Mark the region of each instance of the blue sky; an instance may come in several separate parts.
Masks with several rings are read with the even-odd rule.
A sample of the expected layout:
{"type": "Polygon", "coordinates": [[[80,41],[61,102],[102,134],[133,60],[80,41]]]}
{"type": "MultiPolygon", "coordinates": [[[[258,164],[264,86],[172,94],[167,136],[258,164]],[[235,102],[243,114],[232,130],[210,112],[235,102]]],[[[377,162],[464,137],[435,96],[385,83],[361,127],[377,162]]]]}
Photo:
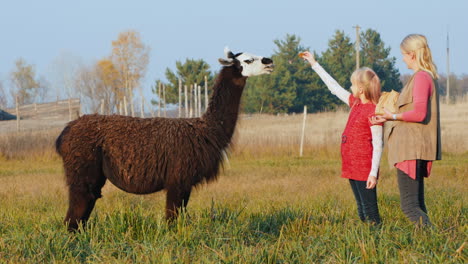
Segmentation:
{"type": "Polygon", "coordinates": [[[328,41],[337,29],[342,30],[354,41],[355,37],[354,25],[359,25],[364,29],[371,28],[378,31],[386,45],[391,47],[391,55],[397,57],[397,66],[402,74],[409,72],[401,61],[399,43],[407,34],[418,33],[426,35],[440,73],[446,74],[446,44],[447,30],[450,34],[451,71],[457,74],[468,73],[468,1],[460,0],[437,1],[433,0],[353,1],[302,1],[298,0],[280,1],[266,0],[208,1],[179,1],[175,0],[157,1],[82,0],[78,1],[54,0],[32,1],[16,0],[3,2],[0,11],[1,44],[0,55],[0,80],[8,87],[9,74],[14,68],[14,61],[22,56],[27,63],[36,65],[36,73],[51,81],[57,69],[57,61],[66,57],[68,61],[90,64],[109,55],[111,51],[111,41],[116,39],[120,32],[131,29],[140,32],[143,42],[151,48],[149,68],[143,83],[144,94],[151,95],[150,87],[155,79],[163,78],[166,67],[174,69],[176,60],[203,59],[211,65],[213,70],[220,69],[216,59],[223,55],[223,48],[227,45],[234,51],[245,51],[268,57],[275,51],[274,39],[284,39],[286,34],[297,34],[301,39],[303,45],[320,53],[326,50],[328,41]]]}

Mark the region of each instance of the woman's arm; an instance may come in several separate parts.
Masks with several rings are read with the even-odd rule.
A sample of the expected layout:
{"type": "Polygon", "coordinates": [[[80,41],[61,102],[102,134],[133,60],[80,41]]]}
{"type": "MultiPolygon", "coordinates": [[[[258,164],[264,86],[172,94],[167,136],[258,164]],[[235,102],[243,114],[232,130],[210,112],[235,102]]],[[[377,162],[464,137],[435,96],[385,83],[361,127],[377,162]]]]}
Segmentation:
{"type": "Polygon", "coordinates": [[[309,62],[314,70],[324,82],[329,90],[330,90],[332,94],[336,95],[339,99],[348,105],[349,105],[349,101],[350,93],[344,89],[320,66],[316,60],[315,61],[314,55],[307,51],[306,51],[302,53],[301,52],[301,57],[309,62]]]}
{"type": "Polygon", "coordinates": [[[422,71],[417,73],[414,80],[413,93],[413,110],[402,113],[401,118],[403,121],[410,122],[422,122],[425,118],[427,114],[427,105],[429,101],[430,96],[432,92],[432,79],[427,72],[422,71]]]}
{"type": "Polygon", "coordinates": [[[365,186],[369,189],[373,189],[377,183],[377,178],[380,161],[382,155],[383,141],[383,135],[382,137],[383,131],[383,126],[379,125],[373,125],[372,127],[371,125],[372,141],[373,150],[372,155],[372,162],[371,169],[367,182],[367,186],[365,186]]]}
{"type": "Polygon", "coordinates": [[[423,71],[416,74],[414,81],[413,92],[412,99],[413,97],[413,110],[397,114],[392,113],[385,109],[384,110],[385,114],[381,116],[371,117],[371,123],[374,124],[382,123],[388,120],[393,121],[397,120],[401,121],[412,122],[422,122],[425,118],[427,114],[428,105],[429,99],[432,93],[432,79],[428,73],[423,71]]]}

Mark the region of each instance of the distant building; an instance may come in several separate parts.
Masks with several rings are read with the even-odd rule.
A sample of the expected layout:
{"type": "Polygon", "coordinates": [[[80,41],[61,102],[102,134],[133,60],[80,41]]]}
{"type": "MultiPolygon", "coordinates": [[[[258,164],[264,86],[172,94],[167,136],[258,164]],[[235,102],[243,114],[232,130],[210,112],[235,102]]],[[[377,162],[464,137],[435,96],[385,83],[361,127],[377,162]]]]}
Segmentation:
{"type": "Polygon", "coordinates": [[[0,121],[7,120],[12,120],[16,119],[16,116],[9,113],[0,109],[0,121]]]}

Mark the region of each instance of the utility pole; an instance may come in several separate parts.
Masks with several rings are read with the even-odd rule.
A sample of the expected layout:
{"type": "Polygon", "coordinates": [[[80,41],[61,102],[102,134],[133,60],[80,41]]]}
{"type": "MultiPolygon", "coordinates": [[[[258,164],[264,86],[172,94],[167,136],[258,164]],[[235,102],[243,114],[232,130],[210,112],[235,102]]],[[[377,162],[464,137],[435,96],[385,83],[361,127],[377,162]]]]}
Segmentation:
{"type": "Polygon", "coordinates": [[[446,103],[449,104],[450,102],[450,71],[449,54],[449,34],[447,30],[447,52],[446,56],[447,64],[447,72],[446,89],[447,92],[446,97],[446,103]]]}
{"type": "Polygon", "coordinates": [[[360,32],[359,34],[360,27],[361,26],[357,25],[354,27],[356,30],[356,41],[355,45],[356,51],[356,69],[359,69],[360,67],[360,32]]]}

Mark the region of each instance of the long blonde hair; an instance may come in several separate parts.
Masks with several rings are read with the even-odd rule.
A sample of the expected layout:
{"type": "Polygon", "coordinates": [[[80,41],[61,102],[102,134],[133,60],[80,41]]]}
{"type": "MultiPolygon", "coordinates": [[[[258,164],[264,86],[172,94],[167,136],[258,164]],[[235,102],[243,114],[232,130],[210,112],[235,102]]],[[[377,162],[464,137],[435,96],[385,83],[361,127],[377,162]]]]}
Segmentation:
{"type": "Polygon", "coordinates": [[[375,104],[377,104],[379,100],[381,93],[381,84],[380,79],[375,72],[371,69],[367,67],[363,67],[354,71],[351,77],[351,82],[354,83],[359,84],[363,87],[363,91],[366,98],[370,100],[375,104]]]}
{"type": "Polygon", "coordinates": [[[439,77],[437,73],[437,69],[434,63],[433,63],[431,51],[428,45],[426,37],[424,35],[416,34],[410,34],[403,39],[400,45],[401,50],[407,53],[414,52],[416,57],[416,61],[419,68],[431,74],[434,79],[438,79],[439,77]]]}

